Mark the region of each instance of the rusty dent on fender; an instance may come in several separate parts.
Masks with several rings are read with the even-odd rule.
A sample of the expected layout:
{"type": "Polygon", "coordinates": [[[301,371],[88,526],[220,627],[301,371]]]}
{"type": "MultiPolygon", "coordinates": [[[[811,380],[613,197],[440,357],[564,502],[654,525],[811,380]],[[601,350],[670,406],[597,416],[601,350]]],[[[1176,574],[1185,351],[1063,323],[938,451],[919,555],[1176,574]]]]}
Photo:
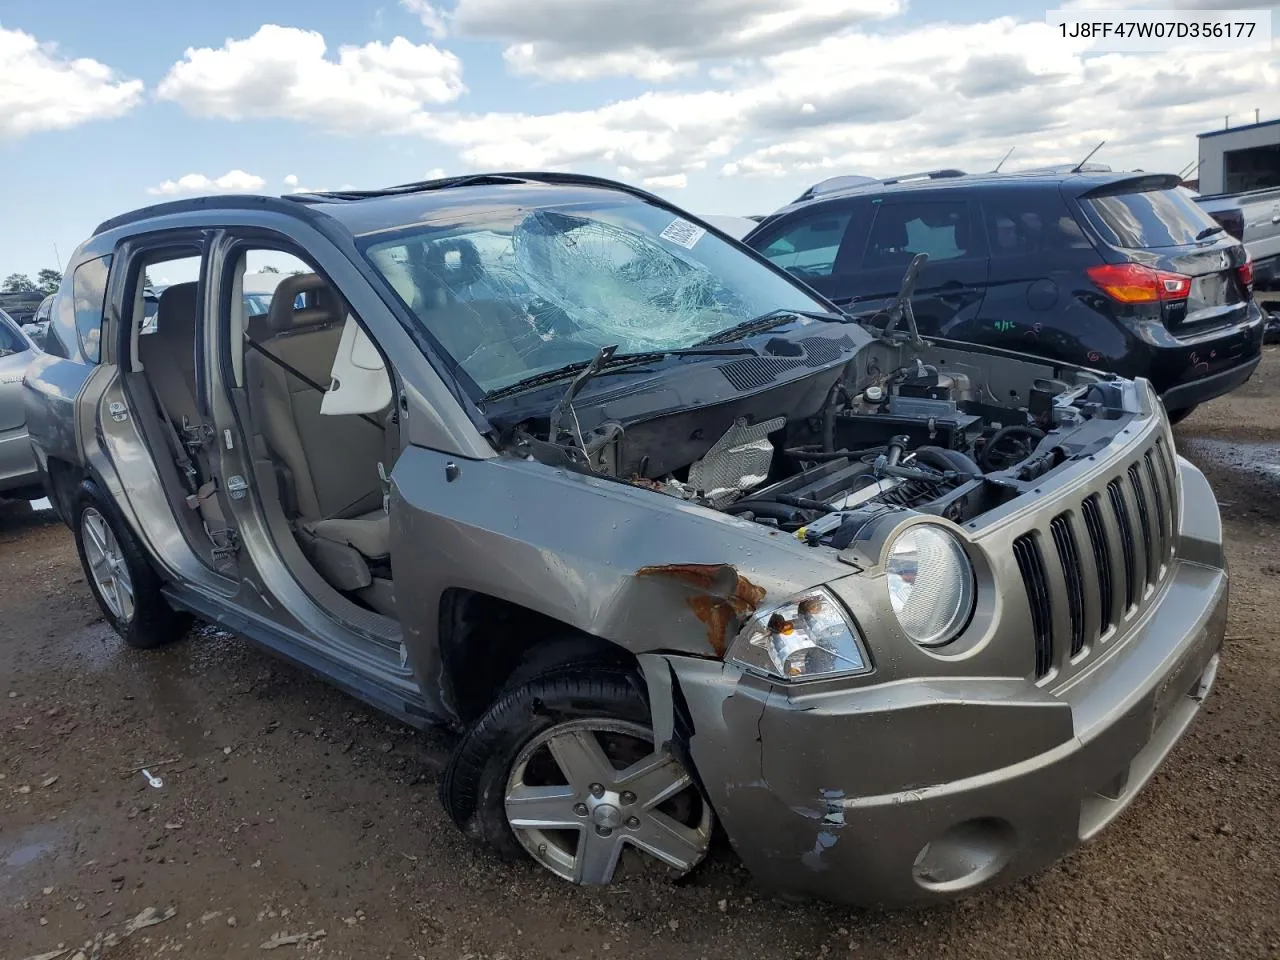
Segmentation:
{"type": "Polygon", "coordinates": [[[708,640],[717,656],[724,656],[731,629],[754,612],[766,595],[766,590],[748,579],[730,564],[669,564],[643,567],[636,571],[636,577],[662,577],[677,580],[695,592],[685,600],[697,618],[707,626],[708,640]]]}

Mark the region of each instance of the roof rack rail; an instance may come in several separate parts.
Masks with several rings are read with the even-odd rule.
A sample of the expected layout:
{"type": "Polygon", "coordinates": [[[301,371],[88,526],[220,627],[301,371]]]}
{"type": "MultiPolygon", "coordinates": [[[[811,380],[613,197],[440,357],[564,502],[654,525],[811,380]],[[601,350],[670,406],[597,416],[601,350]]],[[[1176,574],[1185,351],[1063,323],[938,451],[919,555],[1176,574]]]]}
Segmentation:
{"type": "Polygon", "coordinates": [[[925,179],[929,180],[959,177],[967,176],[965,171],[953,168],[944,168],[894,176],[881,179],[881,184],[893,184],[915,180],[925,179]]]}
{"type": "Polygon", "coordinates": [[[831,177],[809,187],[793,202],[801,202],[821,196],[872,185],[889,185],[917,180],[926,180],[962,177],[968,175],[965,171],[952,168],[942,168],[933,170],[878,178],[860,175],[846,175],[831,177]]]}

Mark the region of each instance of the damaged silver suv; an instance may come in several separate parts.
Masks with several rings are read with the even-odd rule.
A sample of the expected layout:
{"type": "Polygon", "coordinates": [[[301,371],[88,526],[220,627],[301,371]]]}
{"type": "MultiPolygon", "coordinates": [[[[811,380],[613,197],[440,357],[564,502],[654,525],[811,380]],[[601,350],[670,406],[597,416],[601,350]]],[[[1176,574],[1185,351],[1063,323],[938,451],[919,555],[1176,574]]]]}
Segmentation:
{"type": "Polygon", "coordinates": [[[1030,874],[1094,835],[1128,805],[1194,717],[1216,674],[1228,585],[1216,502],[1201,472],[1175,454],[1167,417],[1149,385],[969,345],[920,340],[909,312],[910,270],[897,306],[862,327],[751,251],[656,197],[609,180],[527,172],[448,179],[367,192],[195,199],[153,206],[103,223],[70,260],[46,354],[27,373],[27,419],[49,495],[74,533],[90,584],[107,618],[130,646],[151,647],[182,637],[192,615],[222,624],[411,724],[448,724],[462,733],[439,789],[450,816],[475,839],[580,884],[608,884],[624,860],[654,858],[679,875],[706,857],[717,821],[759,883],[781,893],[886,905],[940,899],[1030,874]]]}

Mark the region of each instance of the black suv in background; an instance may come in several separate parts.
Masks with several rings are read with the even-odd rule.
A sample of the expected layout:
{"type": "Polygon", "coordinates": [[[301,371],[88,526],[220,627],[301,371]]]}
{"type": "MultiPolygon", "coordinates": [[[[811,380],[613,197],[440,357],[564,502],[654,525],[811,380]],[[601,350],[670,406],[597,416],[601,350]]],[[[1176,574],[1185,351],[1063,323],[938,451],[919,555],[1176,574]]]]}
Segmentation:
{"type": "Polygon", "coordinates": [[[1250,377],[1260,358],[1264,319],[1252,296],[1252,266],[1243,245],[1200,209],[1175,176],[1111,172],[1046,171],[969,175],[954,169],[887,179],[840,177],[809,188],[801,198],[764,219],[743,241],[853,314],[880,312],[895,298],[907,264],[920,252],[928,255],[911,302],[922,334],[1024,351],[1052,359],[1151,380],[1174,419],[1186,416],[1197,404],[1235,389],[1250,377]]]}

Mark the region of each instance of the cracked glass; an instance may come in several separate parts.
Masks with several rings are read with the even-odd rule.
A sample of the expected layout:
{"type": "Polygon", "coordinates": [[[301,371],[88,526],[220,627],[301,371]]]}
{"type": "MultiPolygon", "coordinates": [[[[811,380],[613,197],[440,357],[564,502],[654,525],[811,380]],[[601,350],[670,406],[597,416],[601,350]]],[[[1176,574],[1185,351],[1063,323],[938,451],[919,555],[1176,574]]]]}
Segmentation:
{"type": "Polygon", "coordinates": [[[492,392],[545,372],[591,360],[603,346],[617,345],[619,356],[685,348],[752,318],[775,310],[824,311],[827,306],[740,248],[668,210],[640,201],[610,199],[599,204],[576,203],[538,208],[491,208],[456,215],[451,222],[409,227],[366,247],[366,255],[430,334],[484,392],[492,392]]]}

